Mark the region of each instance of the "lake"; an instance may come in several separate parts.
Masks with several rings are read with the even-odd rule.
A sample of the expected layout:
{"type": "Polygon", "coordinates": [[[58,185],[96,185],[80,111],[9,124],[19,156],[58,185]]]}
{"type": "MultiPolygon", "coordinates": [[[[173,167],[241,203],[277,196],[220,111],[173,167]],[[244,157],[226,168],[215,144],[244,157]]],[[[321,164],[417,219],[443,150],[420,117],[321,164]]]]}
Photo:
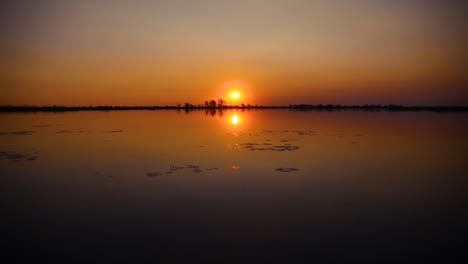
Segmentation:
{"type": "Polygon", "coordinates": [[[32,257],[69,261],[96,262],[119,260],[135,262],[171,256],[176,260],[216,259],[254,257],[269,260],[284,259],[286,263],[320,259],[344,261],[351,260],[403,260],[416,257],[445,260],[461,255],[467,229],[468,209],[466,198],[468,183],[468,113],[332,111],[239,110],[189,112],[170,110],[146,111],[94,111],[51,113],[0,113],[1,228],[3,249],[17,259],[32,257]]]}

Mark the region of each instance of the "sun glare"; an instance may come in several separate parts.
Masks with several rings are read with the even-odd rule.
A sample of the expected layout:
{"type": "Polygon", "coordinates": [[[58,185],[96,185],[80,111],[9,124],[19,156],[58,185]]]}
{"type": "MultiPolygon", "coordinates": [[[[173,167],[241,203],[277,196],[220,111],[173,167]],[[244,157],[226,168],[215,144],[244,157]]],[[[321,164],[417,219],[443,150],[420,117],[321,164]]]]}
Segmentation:
{"type": "Polygon", "coordinates": [[[252,91],[250,85],[244,81],[238,80],[231,80],[225,82],[218,88],[214,98],[225,98],[228,105],[232,105],[249,104],[252,102],[252,91]]]}
{"type": "Polygon", "coordinates": [[[239,92],[235,91],[231,93],[231,98],[236,99],[238,99],[240,96],[239,92]]]}

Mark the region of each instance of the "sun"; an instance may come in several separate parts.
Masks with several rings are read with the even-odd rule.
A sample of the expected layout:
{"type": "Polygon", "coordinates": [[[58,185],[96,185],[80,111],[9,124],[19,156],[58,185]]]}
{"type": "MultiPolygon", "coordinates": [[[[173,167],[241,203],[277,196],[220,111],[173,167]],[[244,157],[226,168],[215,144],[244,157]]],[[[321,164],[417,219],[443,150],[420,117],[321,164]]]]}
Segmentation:
{"type": "Polygon", "coordinates": [[[238,99],[240,96],[239,92],[235,91],[230,94],[230,95],[232,99],[238,99]]]}
{"type": "Polygon", "coordinates": [[[251,86],[247,82],[240,80],[229,80],[231,81],[226,81],[221,84],[218,88],[216,94],[213,96],[216,98],[221,98],[221,99],[225,98],[228,105],[250,104],[253,100],[252,101],[253,96],[251,86]]]}

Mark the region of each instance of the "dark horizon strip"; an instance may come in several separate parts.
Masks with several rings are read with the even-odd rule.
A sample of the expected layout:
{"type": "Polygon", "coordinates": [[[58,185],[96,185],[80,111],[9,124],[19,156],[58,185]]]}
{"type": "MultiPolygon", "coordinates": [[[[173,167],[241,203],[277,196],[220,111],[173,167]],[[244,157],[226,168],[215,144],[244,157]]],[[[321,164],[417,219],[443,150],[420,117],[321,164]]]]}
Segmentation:
{"type": "Polygon", "coordinates": [[[310,105],[306,104],[292,104],[285,106],[261,106],[257,105],[235,106],[201,106],[188,104],[184,106],[111,106],[107,105],[101,106],[19,106],[0,106],[0,112],[57,112],[80,111],[111,111],[134,110],[183,110],[187,112],[198,110],[206,110],[210,111],[236,109],[246,110],[255,109],[289,109],[293,111],[307,111],[309,110],[324,111],[359,110],[357,111],[411,111],[434,112],[468,112],[468,106],[410,106],[390,104],[388,105],[373,104],[357,105],[321,104],[310,105]]]}

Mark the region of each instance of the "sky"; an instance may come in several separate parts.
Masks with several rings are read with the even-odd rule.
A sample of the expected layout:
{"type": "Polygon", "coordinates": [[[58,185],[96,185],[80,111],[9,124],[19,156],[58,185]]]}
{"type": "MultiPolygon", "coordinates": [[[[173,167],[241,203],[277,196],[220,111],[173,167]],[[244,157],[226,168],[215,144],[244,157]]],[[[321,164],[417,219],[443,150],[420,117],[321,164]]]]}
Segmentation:
{"type": "Polygon", "coordinates": [[[1,0],[0,8],[0,105],[153,105],[202,104],[207,100],[222,98],[229,104],[283,105],[304,103],[363,104],[369,103],[384,104],[390,103],[414,105],[468,105],[468,26],[466,1],[372,0],[192,0],[100,0],[1,0]],[[229,96],[235,89],[241,95],[236,99],[229,96]]]}

